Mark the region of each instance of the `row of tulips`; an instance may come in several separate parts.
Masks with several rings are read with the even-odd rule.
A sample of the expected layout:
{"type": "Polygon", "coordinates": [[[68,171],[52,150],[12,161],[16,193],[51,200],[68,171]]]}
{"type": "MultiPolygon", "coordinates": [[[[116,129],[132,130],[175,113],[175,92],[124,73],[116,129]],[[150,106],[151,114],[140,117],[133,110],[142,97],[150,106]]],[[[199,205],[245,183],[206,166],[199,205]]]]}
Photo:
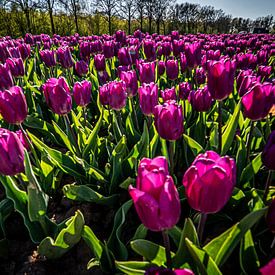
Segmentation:
{"type": "MultiPolygon", "coordinates": [[[[220,274],[240,243],[240,267],[235,264],[243,273],[256,272],[272,258],[275,206],[273,180],[275,140],[274,121],[275,90],[274,79],[274,35],[203,35],[181,35],[176,31],[167,36],[144,34],[138,31],[128,37],[121,30],[112,35],[82,37],[77,34],[67,37],[27,34],[25,38],[13,39],[6,37],[0,39],[0,127],[0,180],[5,190],[5,196],[0,205],[0,212],[6,220],[14,209],[22,215],[32,241],[38,244],[38,253],[49,259],[59,258],[83,239],[91,249],[97,263],[87,267],[98,266],[105,272],[112,274],[118,270],[128,274],[220,274]],[[99,239],[93,231],[94,224],[88,220],[88,215],[79,211],[64,223],[49,216],[48,205],[56,200],[60,192],[71,201],[108,206],[115,214],[108,239],[99,239]],[[248,253],[245,246],[248,242],[253,249],[253,268],[247,261],[248,253]],[[156,233],[151,236],[146,230],[162,232],[163,247],[159,241],[156,233]],[[122,235],[122,226],[134,233],[134,237],[122,235]],[[211,222],[215,228],[220,227],[219,218],[226,224],[221,230],[208,228],[211,222]],[[133,262],[129,247],[141,258],[133,262]],[[14,204],[9,213],[4,215],[5,206],[10,203],[14,204]],[[133,223],[125,219],[125,215],[133,215],[133,223]],[[131,206],[133,201],[141,226],[131,206]],[[66,234],[73,235],[71,240],[66,239],[66,234]],[[266,215],[266,222],[260,222],[266,215]]],[[[264,275],[274,269],[274,260],[260,270],[264,275]]]]}

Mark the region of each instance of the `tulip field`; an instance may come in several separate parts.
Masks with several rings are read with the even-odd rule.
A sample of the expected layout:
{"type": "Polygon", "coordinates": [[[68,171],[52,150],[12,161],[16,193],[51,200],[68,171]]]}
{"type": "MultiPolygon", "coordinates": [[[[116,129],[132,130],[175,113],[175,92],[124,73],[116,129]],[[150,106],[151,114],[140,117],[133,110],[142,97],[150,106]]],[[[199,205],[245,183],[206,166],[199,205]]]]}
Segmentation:
{"type": "Polygon", "coordinates": [[[0,37],[0,274],[190,274],[259,274],[268,275],[275,274],[275,54],[275,34],[195,34],[181,35],[177,30],[168,35],[147,34],[137,30],[130,36],[119,30],[113,35],[70,36],[26,34],[23,38],[0,37]]]}

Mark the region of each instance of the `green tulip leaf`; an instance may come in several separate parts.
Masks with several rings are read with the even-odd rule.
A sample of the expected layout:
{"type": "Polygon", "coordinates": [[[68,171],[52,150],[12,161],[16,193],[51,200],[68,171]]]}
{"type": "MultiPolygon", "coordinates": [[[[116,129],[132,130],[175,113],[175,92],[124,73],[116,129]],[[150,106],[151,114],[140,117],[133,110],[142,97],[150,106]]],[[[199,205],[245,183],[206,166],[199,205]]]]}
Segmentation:
{"type": "Polygon", "coordinates": [[[191,150],[195,158],[200,152],[201,154],[204,150],[202,146],[196,141],[189,136],[185,134],[183,134],[184,139],[187,144],[191,150]]]}
{"type": "Polygon", "coordinates": [[[152,267],[156,266],[152,264],[153,263],[142,261],[143,262],[133,261],[115,261],[116,267],[119,270],[125,274],[129,275],[144,274],[147,269],[151,267],[152,267]]]}

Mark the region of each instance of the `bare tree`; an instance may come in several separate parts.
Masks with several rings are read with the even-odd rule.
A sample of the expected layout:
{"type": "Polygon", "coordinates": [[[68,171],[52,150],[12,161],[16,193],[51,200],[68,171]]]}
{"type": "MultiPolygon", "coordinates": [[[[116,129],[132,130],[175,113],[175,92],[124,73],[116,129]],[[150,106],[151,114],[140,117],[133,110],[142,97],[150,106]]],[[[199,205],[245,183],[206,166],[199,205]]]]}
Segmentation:
{"type": "Polygon", "coordinates": [[[140,30],[143,31],[143,22],[145,10],[145,1],[147,0],[136,0],[134,1],[136,9],[138,14],[138,18],[140,25],[140,30]]]}
{"type": "Polygon", "coordinates": [[[48,12],[50,17],[50,21],[52,33],[53,35],[55,32],[55,28],[53,16],[53,12],[54,6],[56,1],[54,0],[43,0],[42,4],[44,9],[45,8],[48,12]]]}
{"type": "Polygon", "coordinates": [[[160,31],[160,25],[161,23],[164,19],[167,11],[173,3],[175,1],[171,0],[159,0],[155,2],[154,11],[154,15],[157,27],[157,32],[159,35],[160,31]]]}
{"type": "Polygon", "coordinates": [[[136,11],[135,2],[132,0],[122,0],[120,4],[120,8],[122,13],[121,12],[122,17],[126,19],[128,24],[128,34],[132,33],[131,32],[131,22],[132,18],[134,15],[136,11]]]}

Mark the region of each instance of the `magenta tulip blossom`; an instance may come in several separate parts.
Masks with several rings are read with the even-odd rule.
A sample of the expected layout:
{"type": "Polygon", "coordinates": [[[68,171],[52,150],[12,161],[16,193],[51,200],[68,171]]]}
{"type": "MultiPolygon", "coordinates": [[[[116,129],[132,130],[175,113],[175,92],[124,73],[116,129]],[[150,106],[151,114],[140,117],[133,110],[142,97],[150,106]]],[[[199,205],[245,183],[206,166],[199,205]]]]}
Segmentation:
{"type": "Polygon", "coordinates": [[[77,82],[74,84],[73,91],[73,96],[76,103],[79,106],[85,107],[86,106],[90,103],[91,99],[91,91],[92,87],[91,82],[87,81],[88,80],[84,80],[81,82],[77,82]]]}
{"type": "Polygon", "coordinates": [[[138,90],[140,107],[144,115],[145,115],[149,116],[153,114],[154,107],[158,104],[158,87],[156,84],[152,83],[148,84],[144,83],[138,90]]]}
{"type": "Polygon", "coordinates": [[[262,155],[262,161],[263,163],[267,168],[271,170],[275,170],[275,130],[273,130],[269,136],[266,144],[263,150],[262,155]]]}

